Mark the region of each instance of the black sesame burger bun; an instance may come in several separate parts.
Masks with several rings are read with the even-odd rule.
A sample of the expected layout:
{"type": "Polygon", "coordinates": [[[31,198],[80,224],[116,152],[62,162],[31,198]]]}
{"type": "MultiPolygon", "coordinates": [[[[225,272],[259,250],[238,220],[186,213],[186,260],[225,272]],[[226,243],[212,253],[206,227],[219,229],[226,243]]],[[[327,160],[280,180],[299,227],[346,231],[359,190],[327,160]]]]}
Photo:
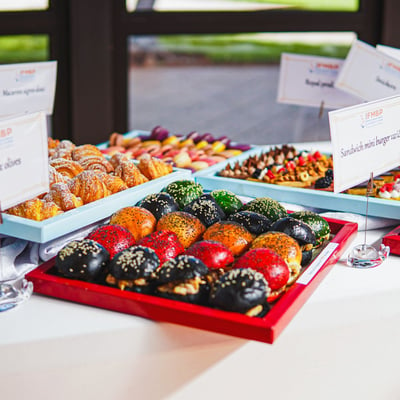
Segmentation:
{"type": "Polygon", "coordinates": [[[85,280],[94,280],[106,269],[110,258],[109,253],[103,246],[91,239],[83,239],[81,240],[74,240],[65,245],[58,253],[55,259],[55,268],[60,275],[70,278],[85,280]]]}
{"type": "Polygon", "coordinates": [[[116,254],[110,262],[109,266],[109,270],[112,276],[119,280],[134,280],[142,278],[151,278],[158,267],[159,267],[160,263],[159,259],[155,251],[151,248],[139,245],[134,245],[116,254]]]}
{"type": "Polygon", "coordinates": [[[164,284],[172,282],[181,282],[198,277],[202,277],[206,275],[209,271],[208,267],[200,260],[194,256],[184,255],[180,255],[164,263],[161,267],[157,272],[157,280],[158,284],[164,284]]]}
{"type": "Polygon", "coordinates": [[[267,281],[261,273],[249,268],[239,268],[228,271],[217,280],[211,289],[209,302],[213,306],[222,310],[245,313],[258,305],[264,305],[270,290],[267,281]]]}

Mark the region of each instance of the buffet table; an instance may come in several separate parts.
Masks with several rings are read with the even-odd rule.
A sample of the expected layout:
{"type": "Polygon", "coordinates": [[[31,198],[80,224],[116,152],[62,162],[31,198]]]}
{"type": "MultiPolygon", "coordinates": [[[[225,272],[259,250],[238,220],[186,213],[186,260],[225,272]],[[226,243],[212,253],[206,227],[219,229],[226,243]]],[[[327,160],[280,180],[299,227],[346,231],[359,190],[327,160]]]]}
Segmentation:
{"type": "MultiPolygon", "coordinates": [[[[372,399],[389,400],[400,399],[400,386],[398,364],[400,352],[400,262],[397,256],[391,255],[380,267],[364,270],[347,267],[345,261],[352,246],[364,242],[364,232],[359,232],[338,263],[333,268],[276,341],[271,345],[166,323],[159,323],[133,316],[50,298],[35,294],[24,304],[1,314],[0,345],[0,391],[2,399],[202,399],[230,398],[239,399],[263,398],[286,399],[372,399]]],[[[393,227],[368,231],[367,240],[369,244],[378,243],[393,227]]]]}

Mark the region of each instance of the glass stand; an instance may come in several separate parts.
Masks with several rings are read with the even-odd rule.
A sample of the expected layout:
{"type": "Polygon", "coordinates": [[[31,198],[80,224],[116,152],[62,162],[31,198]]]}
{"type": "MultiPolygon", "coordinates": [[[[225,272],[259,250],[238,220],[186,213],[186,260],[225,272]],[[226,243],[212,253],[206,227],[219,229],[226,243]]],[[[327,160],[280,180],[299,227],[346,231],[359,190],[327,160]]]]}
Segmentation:
{"type": "Polygon", "coordinates": [[[370,268],[378,266],[389,256],[389,247],[382,244],[379,250],[370,245],[362,244],[354,247],[349,255],[346,263],[350,266],[358,268],[370,268]]]}
{"type": "Polygon", "coordinates": [[[0,312],[8,310],[24,302],[29,299],[32,293],[33,289],[33,284],[22,277],[14,280],[0,281],[0,312]]]}

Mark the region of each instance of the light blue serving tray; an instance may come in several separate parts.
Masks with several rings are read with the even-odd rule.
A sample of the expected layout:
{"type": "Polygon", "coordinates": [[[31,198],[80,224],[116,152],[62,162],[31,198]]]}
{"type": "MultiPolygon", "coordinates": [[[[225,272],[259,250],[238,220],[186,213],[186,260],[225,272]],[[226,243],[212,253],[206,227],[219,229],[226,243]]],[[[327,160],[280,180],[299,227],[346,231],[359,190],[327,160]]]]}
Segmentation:
{"type": "MultiPolygon", "coordinates": [[[[367,212],[367,197],[359,195],[352,195],[344,193],[335,193],[326,191],[303,188],[299,188],[238,179],[221,177],[217,175],[227,164],[233,164],[238,161],[243,161],[252,155],[259,154],[268,150],[272,146],[265,146],[250,151],[246,154],[242,154],[235,160],[227,160],[226,162],[210,167],[208,170],[196,175],[195,180],[199,183],[207,190],[224,189],[229,190],[238,195],[254,197],[260,197],[267,196],[279,201],[318,209],[357,213],[365,216],[367,212]]],[[[380,199],[373,197],[368,197],[368,215],[385,218],[400,219],[400,201],[380,199]]]]}
{"type": "Polygon", "coordinates": [[[35,221],[2,213],[3,222],[0,226],[0,234],[19,238],[34,242],[45,243],[86,226],[109,217],[113,213],[121,208],[134,205],[140,200],[148,194],[158,192],[170,183],[177,180],[186,179],[193,179],[189,170],[174,168],[173,172],[165,176],[150,181],[77,208],[43,221],[35,221]]]}

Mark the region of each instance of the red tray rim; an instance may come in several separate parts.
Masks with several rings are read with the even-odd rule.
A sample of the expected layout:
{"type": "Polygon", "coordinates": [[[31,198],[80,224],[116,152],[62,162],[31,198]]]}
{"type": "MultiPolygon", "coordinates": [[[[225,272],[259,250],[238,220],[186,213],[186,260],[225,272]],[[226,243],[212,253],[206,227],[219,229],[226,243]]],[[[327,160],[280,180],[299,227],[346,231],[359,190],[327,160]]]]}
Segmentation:
{"type": "Polygon", "coordinates": [[[33,282],[35,293],[78,303],[129,314],[153,320],[180,324],[191,327],[272,344],[288,324],[343,253],[349,243],[357,233],[358,223],[329,218],[325,218],[329,223],[333,237],[327,244],[333,244],[332,252],[306,284],[296,282],[291,287],[272,307],[265,317],[261,318],[251,317],[237,313],[219,310],[208,307],[162,298],[152,295],[124,291],[103,285],[70,279],[48,274],[46,273],[54,264],[54,258],[44,263],[32,271],[26,276],[29,281],[33,282]]]}

